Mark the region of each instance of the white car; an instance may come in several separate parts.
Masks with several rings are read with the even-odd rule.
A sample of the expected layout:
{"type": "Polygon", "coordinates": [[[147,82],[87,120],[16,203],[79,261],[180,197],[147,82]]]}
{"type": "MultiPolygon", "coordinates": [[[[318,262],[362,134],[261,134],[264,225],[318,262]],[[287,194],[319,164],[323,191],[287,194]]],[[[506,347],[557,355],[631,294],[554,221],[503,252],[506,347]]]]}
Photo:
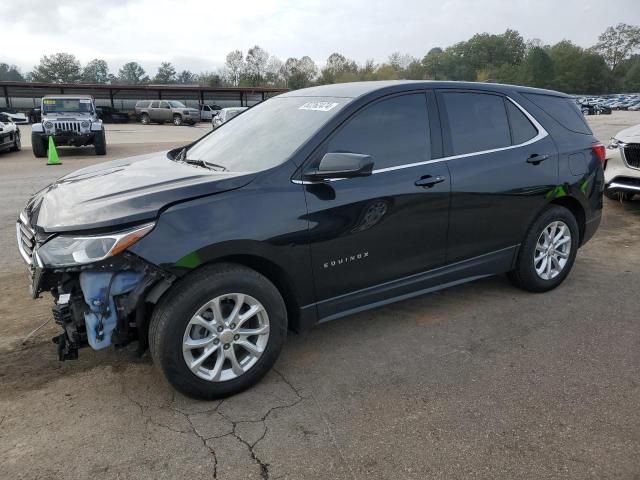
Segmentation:
{"type": "Polygon", "coordinates": [[[28,124],[29,122],[27,116],[23,113],[17,112],[19,113],[12,113],[4,111],[0,111],[0,114],[5,115],[14,123],[17,124],[28,124]]]}
{"type": "Polygon", "coordinates": [[[221,108],[220,106],[216,105],[210,105],[204,104],[206,105],[201,105],[200,109],[201,121],[211,121],[213,118],[221,108]]]}
{"type": "Polygon", "coordinates": [[[612,138],[608,148],[607,162],[605,168],[605,194],[607,197],[625,200],[631,200],[636,194],[640,194],[640,124],[621,131],[612,138]]]}
{"type": "Polygon", "coordinates": [[[21,148],[21,144],[20,131],[16,124],[10,120],[10,118],[5,114],[0,113],[0,151],[10,150],[11,151],[19,151],[21,148]]]}
{"type": "Polygon", "coordinates": [[[228,108],[224,108],[220,110],[217,115],[213,116],[212,121],[212,128],[215,129],[224,123],[227,122],[236,116],[240,114],[250,107],[230,107],[228,108]]]}

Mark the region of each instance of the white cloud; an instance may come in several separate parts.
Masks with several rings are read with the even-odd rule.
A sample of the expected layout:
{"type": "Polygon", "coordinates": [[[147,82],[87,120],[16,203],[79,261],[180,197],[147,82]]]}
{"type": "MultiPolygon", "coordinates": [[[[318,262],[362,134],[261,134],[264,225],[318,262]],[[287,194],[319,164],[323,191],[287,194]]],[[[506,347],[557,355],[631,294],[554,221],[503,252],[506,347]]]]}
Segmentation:
{"type": "Polygon", "coordinates": [[[359,61],[371,58],[382,61],[393,51],[402,51],[421,58],[433,46],[447,46],[479,32],[501,33],[508,28],[516,29],[526,38],[540,38],[546,43],[554,43],[564,38],[586,47],[592,45],[605,27],[622,22],[640,25],[640,11],[635,0],[610,0],[605,6],[597,0],[515,0],[511,2],[462,0],[421,1],[339,0],[249,0],[241,2],[217,2],[201,0],[71,0],[52,2],[48,0],[24,0],[13,5],[11,14],[0,17],[0,30],[4,39],[14,39],[0,54],[0,62],[15,63],[25,71],[30,70],[42,55],[63,51],[75,54],[83,63],[95,57],[107,59],[113,72],[128,60],[138,61],[152,74],[161,61],[173,61],[178,69],[214,70],[223,64],[226,53],[234,49],[246,50],[256,43],[284,60],[290,56],[308,55],[321,64],[334,50],[359,61]]]}

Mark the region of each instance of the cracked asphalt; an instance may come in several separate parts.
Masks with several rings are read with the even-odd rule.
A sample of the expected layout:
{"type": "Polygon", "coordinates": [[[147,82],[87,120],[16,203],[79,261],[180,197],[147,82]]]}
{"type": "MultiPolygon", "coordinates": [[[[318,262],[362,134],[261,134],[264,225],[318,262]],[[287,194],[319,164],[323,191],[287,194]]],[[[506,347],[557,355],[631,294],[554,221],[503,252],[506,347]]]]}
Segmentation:
{"type": "MultiPolygon", "coordinates": [[[[223,401],[205,402],[191,400],[173,391],[147,357],[138,360],[130,351],[81,351],[78,361],[59,363],[50,339],[57,331],[50,321],[25,341],[26,336],[50,317],[50,299],[29,300],[26,271],[16,252],[13,220],[29,195],[61,174],[98,161],[87,148],[62,152],[62,167],[46,167],[27,148],[22,153],[0,154],[0,321],[0,479],[169,479],[178,478],[229,479],[545,479],[640,479],[640,338],[638,290],[640,275],[640,199],[627,204],[606,200],[603,223],[595,238],[580,250],[573,272],[559,289],[539,296],[516,290],[501,276],[380,308],[322,325],[303,336],[290,336],[274,370],[254,388],[223,401]]],[[[109,159],[179,146],[206,132],[206,124],[198,128],[130,125],[109,127],[109,159]]],[[[589,119],[601,141],[628,125],[640,123],[640,113],[619,112],[589,119]]]]}

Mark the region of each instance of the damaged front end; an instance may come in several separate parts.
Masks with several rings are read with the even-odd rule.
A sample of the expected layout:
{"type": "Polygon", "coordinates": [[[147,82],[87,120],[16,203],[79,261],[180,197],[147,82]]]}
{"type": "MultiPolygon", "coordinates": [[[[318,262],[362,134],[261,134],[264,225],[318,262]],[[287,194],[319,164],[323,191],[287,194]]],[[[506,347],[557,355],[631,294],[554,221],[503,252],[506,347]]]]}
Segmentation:
{"type": "Polygon", "coordinates": [[[48,290],[53,296],[55,303],[52,309],[55,322],[62,327],[63,332],[52,340],[57,344],[59,360],[78,359],[78,349],[88,345],[97,350],[110,346],[123,347],[138,340],[138,354],[143,354],[148,345],[148,306],[156,302],[173,281],[172,275],[125,250],[152,230],[155,224],[150,223],[113,233],[89,235],[52,235],[36,231],[30,225],[24,213],[17,222],[17,238],[20,252],[31,271],[31,293],[35,299],[48,290]]]}

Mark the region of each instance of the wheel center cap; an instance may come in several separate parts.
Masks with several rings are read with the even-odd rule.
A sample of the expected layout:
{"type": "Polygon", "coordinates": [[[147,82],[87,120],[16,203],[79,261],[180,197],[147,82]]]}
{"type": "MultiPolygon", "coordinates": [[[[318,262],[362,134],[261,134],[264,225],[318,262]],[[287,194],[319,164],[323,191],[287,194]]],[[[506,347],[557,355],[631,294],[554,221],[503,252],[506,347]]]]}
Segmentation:
{"type": "Polygon", "coordinates": [[[222,343],[227,344],[232,342],[233,340],[234,335],[232,331],[227,329],[220,334],[220,339],[222,343]]]}

